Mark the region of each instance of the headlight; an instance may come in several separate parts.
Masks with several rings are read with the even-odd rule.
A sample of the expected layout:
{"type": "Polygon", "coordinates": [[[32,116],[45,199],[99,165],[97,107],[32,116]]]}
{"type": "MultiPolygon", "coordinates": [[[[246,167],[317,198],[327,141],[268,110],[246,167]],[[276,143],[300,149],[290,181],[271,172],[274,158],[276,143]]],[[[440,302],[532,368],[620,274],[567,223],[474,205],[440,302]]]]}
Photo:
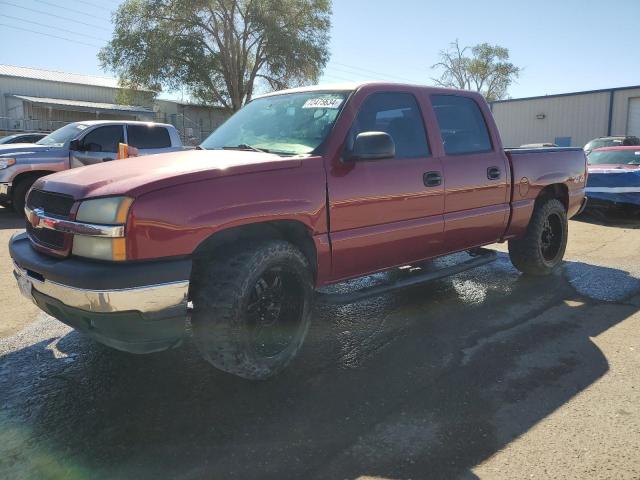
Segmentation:
{"type": "Polygon", "coordinates": [[[14,158],[4,158],[0,159],[0,169],[5,169],[15,164],[16,163],[16,159],[14,158]]]}
{"type": "Polygon", "coordinates": [[[127,197],[106,197],[97,199],[83,201],[80,206],[76,215],[76,220],[80,222],[92,223],[108,225],[112,225],[125,224],[129,209],[134,199],[127,197]]]}
{"type": "MultiPolygon", "coordinates": [[[[81,202],[76,215],[76,222],[105,225],[125,225],[133,199],[128,197],[106,197],[81,202]]],[[[122,237],[115,238],[96,236],[91,236],[75,234],[73,240],[72,254],[79,256],[101,260],[118,261],[126,260],[126,239],[122,237]]]]}

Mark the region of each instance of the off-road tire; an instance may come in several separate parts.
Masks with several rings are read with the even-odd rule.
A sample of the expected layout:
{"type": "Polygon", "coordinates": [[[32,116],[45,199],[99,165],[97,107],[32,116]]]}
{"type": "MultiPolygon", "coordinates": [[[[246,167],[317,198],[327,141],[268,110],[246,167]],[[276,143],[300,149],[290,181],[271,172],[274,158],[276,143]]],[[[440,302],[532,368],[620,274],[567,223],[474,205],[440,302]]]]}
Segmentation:
{"type": "Polygon", "coordinates": [[[26,196],[29,190],[35,182],[39,177],[35,176],[28,176],[15,183],[12,187],[11,197],[12,201],[12,205],[15,212],[20,215],[24,215],[24,209],[26,202],[26,196]]]}
{"type": "Polygon", "coordinates": [[[510,259],[514,266],[520,271],[526,274],[540,276],[550,274],[556,266],[561,263],[566,249],[568,230],[567,214],[563,203],[556,199],[548,199],[536,203],[533,213],[524,236],[519,239],[510,240],[508,243],[510,259]],[[555,247],[549,251],[545,249],[546,242],[543,236],[550,228],[555,229],[561,237],[556,239],[555,247]],[[549,222],[553,223],[553,227],[549,227],[549,222]]]}
{"type": "Polygon", "coordinates": [[[260,380],[268,378],[283,370],[297,354],[306,336],[310,323],[310,314],[313,295],[313,281],[310,267],[306,257],[290,243],[279,240],[268,240],[243,243],[231,249],[223,248],[224,252],[210,259],[197,262],[194,266],[192,297],[193,302],[192,327],[194,341],[203,357],[217,368],[250,380],[260,380]],[[260,285],[264,285],[264,275],[278,275],[288,278],[289,289],[280,288],[294,301],[282,302],[283,306],[295,303],[295,307],[280,308],[278,316],[289,308],[295,312],[287,316],[298,323],[289,322],[282,330],[287,338],[283,343],[287,346],[272,356],[260,355],[259,347],[265,345],[255,341],[253,332],[257,331],[255,319],[264,317],[250,315],[260,285]],[[291,342],[286,342],[291,334],[291,342]]]}

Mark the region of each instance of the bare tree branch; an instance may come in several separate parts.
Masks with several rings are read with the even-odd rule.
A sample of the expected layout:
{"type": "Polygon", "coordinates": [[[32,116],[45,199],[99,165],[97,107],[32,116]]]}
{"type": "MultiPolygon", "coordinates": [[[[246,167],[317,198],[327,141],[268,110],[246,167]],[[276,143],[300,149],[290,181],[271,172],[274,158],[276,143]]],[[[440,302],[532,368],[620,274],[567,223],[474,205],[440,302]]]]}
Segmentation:
{"type": "Polygon", "coordinates": [[[489,101],[504,98],[507,94],[508,88],[520,74],[521,69],[508,61],[509,57],[508,49],[497,45],[492,45],[485,43],[470,47],[461,48],[458,40],[450,44],[449,49],[440,51],[440,61],[430,67],[441,72],[439,77],[431,79],[437,86],[458,88],[477,91],[483,94],[489,101]],[[471,55],[467,55],[470,50],[471,55]]]}

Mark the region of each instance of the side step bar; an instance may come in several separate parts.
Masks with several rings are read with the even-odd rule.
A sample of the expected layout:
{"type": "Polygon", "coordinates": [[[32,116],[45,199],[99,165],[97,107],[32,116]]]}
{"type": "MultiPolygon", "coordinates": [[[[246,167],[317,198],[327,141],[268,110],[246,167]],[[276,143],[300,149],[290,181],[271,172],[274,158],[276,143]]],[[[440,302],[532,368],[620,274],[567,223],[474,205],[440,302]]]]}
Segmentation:
{"type": "Polygon", "coordinates": [[[497,255],[495,251],[483,248],[476,248],[468,252],[472,257],[471,259],[451,266],[442,268],[437,270],[414,274],[389,284],[377,285],[345,293],[316,293],[316,302],[324,304],[340,305],[352,303],[383,294],[392,291],[414,286],[460,273],[492,262],[497,259],[497,255]]]}

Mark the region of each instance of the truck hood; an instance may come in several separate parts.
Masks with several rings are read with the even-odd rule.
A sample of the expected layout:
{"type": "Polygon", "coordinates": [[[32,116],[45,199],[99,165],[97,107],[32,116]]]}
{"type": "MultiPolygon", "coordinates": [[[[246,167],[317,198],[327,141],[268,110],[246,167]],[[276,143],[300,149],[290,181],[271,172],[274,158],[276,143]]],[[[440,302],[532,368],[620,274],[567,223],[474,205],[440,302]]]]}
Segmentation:
{"type": "Polygon", "coordinates": [[[7,157],[15,158],[19,163],[21,158],[27,158],[45,156],[54,156],[59,154],[64,149],[60,147],[42,145],[25,143],[0,145],[0,158],[7,157]]]}
{"type": "Polygon", "coordinates": [[[118,160],[90,166],[63,171],[43,178],[37,181],[34,187],[38,189],[71,195],[77,200],[101,196],[120,195],[135,197],[151,191],[175,185],[225,176],[260,172],[272,170],[298,167],[302,163],[300,158],[285,158],[272,154],[249,151],[221,150],[190,150],[118,160]]]}
{"type": "Polygon", "coordinates": [[[622,171],[620,172],[629,171],[634,171],[640,169],[640,165],[618,164],[595,164],[593,165],[588,165],[588,171],[591,173],[604,173],[608,171],[622,171]]]}

